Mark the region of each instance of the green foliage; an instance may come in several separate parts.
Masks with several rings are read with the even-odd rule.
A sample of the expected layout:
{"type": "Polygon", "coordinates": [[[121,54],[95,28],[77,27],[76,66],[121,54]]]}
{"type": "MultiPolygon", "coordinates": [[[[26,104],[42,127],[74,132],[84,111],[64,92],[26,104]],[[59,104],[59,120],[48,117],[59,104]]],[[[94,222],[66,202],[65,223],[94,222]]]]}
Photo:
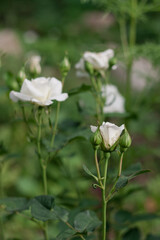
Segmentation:
{"type": "Polygon", "coordinates": [[[82,212],[78,214],[75,218],[74,223],[75,229],[80,232],[84,232],[85,231],[90,232],[96,230],[94,229],[98,227],[102,224],[101,223],[94,212],[92,211],[84,211],[86,212],[82,212]]]}
{"type": "Polygon", "coordinates": [[[139,229],[137,228],[133,228],[129,230],[122,236],[122,240],[136,240],[134,239],[140,240],[141,238],[141,234],[139,229]]]}

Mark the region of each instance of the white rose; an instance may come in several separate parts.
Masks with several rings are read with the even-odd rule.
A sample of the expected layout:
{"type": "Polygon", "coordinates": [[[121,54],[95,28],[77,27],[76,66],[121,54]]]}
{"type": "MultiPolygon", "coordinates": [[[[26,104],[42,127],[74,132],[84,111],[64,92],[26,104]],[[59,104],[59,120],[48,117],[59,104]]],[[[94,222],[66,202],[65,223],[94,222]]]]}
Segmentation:
{"type": "Polygon", "coordinates": [[[40,74],[41,72],[41,64],[40,66],[41,57],[39,56],[32,56],[29,61],[29,67],[31,72],[33,73],[40,74]]]}
{"type": "Polygon", "coordinates": [[[119,93],[118,89],[115,85],[109,84],[105,85],[107,86],[102,86],[102,95],[105,99],[106,97],[105,107],[104,105],[103,112],[106,113],[114,113],[112,112],[124,113],[125,111],[125,100],[123,96],[119,93]]]}
{"type": "Polygon", "coordinates": [[[90,51],[85,52],[80,60],[75,66],[75,67],[77,70],[77,76],[84,77],[88,76],[88,73],[86,73],[85,68],[85,61],[91,63],[94,69],[97,70],[101,72],[107,69],[108,69],[109,65],[109,60],[114,57],[114,51],[111,49],[105,50],[107,51],[97,53],[93,52],[88,52],[90,51]]]}
{"type": "MultiPolygon", "coordinates": [[[[103,122],[101,126],[99,128],[100,132],[102,136],[105,147],[105,148],[109,150],[118,140],[119,139],[122,132],[125,128],[124,124],[119,127],[116,125],[109,122],[103,122]]],[[[91,131],[94,133],[97,129],[99,127],[95,126],[89,126],[91,127],[91,131]]]]}
{"type": "Polygon", "coordinates": [[[10,93],[10,97],[12,101],[16,102],[19,100],[24,101],[28,101],[34,103],[38,105],[43,106],[51,105],[53,102],[53,100],[62,101],[66,100],[68,98],[68,94],[66,93],[62,93],[62,85],[61,81],[60,81],[55,78],[51,78],[39,77],[41,78],[37,78],[30,81],[30,80],[25,79],[22,85],[20,92],[12,91],[10,93]]]}

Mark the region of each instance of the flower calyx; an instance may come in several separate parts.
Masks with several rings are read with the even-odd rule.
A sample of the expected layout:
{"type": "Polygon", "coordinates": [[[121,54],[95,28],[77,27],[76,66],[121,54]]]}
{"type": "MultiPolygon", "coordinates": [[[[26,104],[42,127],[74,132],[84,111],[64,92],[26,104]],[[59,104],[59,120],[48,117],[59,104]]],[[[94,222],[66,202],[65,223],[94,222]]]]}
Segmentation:
{"type": "Polygon", "coordinates": [[[86,61],[85,61],[84,65],[85,63],[85,69],[87,73],[91,76],[94,74],[94,70],[93,66],[90,62],[86,61]]]}

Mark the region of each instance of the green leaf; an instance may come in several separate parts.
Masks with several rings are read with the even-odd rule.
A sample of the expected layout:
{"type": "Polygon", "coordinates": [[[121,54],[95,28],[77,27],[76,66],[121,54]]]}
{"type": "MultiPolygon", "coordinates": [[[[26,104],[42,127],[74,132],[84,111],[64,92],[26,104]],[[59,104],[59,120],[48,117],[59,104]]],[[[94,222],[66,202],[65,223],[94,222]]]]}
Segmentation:
{"type": "Polygon", "coordinates": [[[132,214],[128,211],[124,210],[120,210],[116,212],[114,216],[115,225],[116,229],[120,229],[126,227],[128,223],[129,223],[131,218],[132,218],[132,214]]]}
{"type": "Polygon", "coordinates": [[[142,170],[142,166],[140,162],[138,162],[138,163],[130,165],[126,170],[123,170],[123,175],[128,176],[133,174],[138,171],[142,170]]]}
{"type": "Polygon", "coordinates": [[[125,233],[122,237],[122,240],[136,240],[134,239],[139,240],[141,239],[141,234],[139,229],[137,228],[133,228],[131,229],[125,233]]]}
{"type": "Polygon", "coordinates": [[[131,221],[132,223],[142,221],[149,221],[153,220],[160,219],[160,215],[155,214],[151,213],[145,213],[141,214],[137,214],[132,216],[131,221]]]}
{"type": "Polygon", "coordinates": [[[68,93],[70,97],[71,96],[84,92],[89,91],[91,90],[91,86],[89,85],[83,84],[79,87],[71,89],[68,93]]]}
{"type": "Polygon", "coordinates": [[[87,211],[79,213],[75,218],[74,221],[74,225],[76,230],[80,232],[86,231],[85,230],[90,232],[95,230],[95,229],[101,225],[101,221],[97,218],[96,214],[92,211],[87,210],[87,211]]]}
{"type": "Polygon", "coordinates": [[[151,171],[147,169],[145,170],[141,170],[136,172],[130,176],[129,175],[129,180],[132,179],[137,176],[145,173],[151,172],[151,171]]]}
{"type": "Polygon", "coordinates": [[[83,164],[83,168],[86,173],[91,176],[98,182],[98,178],[93,174],[91,172],[86,166],[86,165],[83,164]]]}
{"type": "Polygon", "coordinates": [[[64,231],[59,234],[56,238],[56,240],[65,240],[71,237],[76,234],[76,231],[71,229],[68,229],[64,231]]]}
{"type": "Polygon", "coordinates": [[[120,210],[116,212],[114,216],[115,226],[118,229],[129,227],[132,224],[134,224],[138,222],[145,221],[150,221],[158,219],[160,219],[160,215],[148,213],[138,214],[134,214],[134,216],[131,212],[123,210],[120,210]]]}
{"type": "Polygon", "coordinates": [[[67,222],[68,220],[69,212],[64,208],[57,206],[55,206],[53,210],[53,211],[59,219],[60,219],[64,222],[67,222]]]}
{"type": "Polygon", "coordinates": [[[37,198],[35,198],[31,200],[29,206],[30,204],[31,210],[31,214],[33,218],[34,216],[34,218],[39,220],[42,221],[54,220],[57,219],[56,215],[51,211],[49,210],[44,206],[37,200],[35,199],[37,198]]]}
{"type": "Polygon", "coordinates": [[[42,195],[35,197],[36,200],[46,208],[50,210],[54,207],[54,200],[55,200],[53,196],[47,195],[42,195]]]}
{"type": "Polygon", "coordinates": [[[120,176],[117,182],[115,187],[115,191],[119,191],[120,189],[125,187],[128,183],[128,177],[124,176],[120,176]]]}
{"type": "Polygon", "coordinates": [[[147,234],[146,240],[159,240],[160,238],[160,236],[156,235],[149,234],[148,236],[147,234]]]}
{"type": "Polygon", "coordinates": [[[6,198],[0,199],[0,205],[4,205],[5,206],[7,211],[12,211],[10,212],[16,211],[20,211],[24,210],[28,208],[28,200],[26,198],[16,197],[9,197],[11,198],[6,198]]]}

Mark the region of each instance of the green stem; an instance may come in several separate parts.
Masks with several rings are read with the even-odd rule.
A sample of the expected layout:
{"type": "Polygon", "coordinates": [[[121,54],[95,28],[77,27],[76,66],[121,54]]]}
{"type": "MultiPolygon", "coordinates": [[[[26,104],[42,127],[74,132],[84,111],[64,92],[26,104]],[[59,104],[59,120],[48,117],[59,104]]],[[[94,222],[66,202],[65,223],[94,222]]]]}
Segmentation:
{"type": "Polygon", "coordinates": [[[104,178],[103,182],[102,197],[103,208],[102,217],[102,240],[106,240],[106,212],[107,208],[106,193],[106,185],[107,175],[108,161],[110,157],[110,153],[107,153],[106,156],[104,170],[104,178]]]}
{"type": "Polygon", "coordinates": [[[55,122],[53,130],[52,139],[51,140],[50,147],[53,147],[54,145],[55,138],[58,124],[58,121],[60,109],[60,102],[58,102],[57,105],[56,114],[55,118],[55,122]]]}
{"type": "MultiPolygon", "coordinates": [[[[57,105],[56,114],[55,118],[55,122],[53,130],[52,139],[51,140],[50,147],[53,147],[54,145],[55,138],[57,129],[59,116],[60,108],[60,102],[58,102],[57,105]]],[[[65,76],[63,76],[62,79],[62,89],[63,89],[65,78],[65,76]]]]}
{"type": "Polygon", "coordinates": [[[124,17],[122,15],[122,18],[121,16],[119,20],[120,34],[122,47],[125,60],[127,63],[128,53],[128,42],[127,37],[126,26],[126,22],[124,17]]]}
{"type": "Polygon", "coordinates": [[[46,221],[44,224],[44,232],[45,240],[49,240],[48,233],[48,223],[46,221]]]}
{"type": "Polygon", "coordinates": [[[97,149],[95,149],[95,162],[97,171],[98,181],[102,189],[103,189],[102,179],[101,181],[102,178],[101,177],[99,166],[97,155],[97,149]]]}
{"type": "MultiPolygon", "coordinates": [[[[0,197],[3,197],[3,188],[2,179],[3,179],[2,175],[3,167],[3,163],[1,163],[0,166],[0,197]]],[[[4,217],[0,216],[0,239],[3,240],[5,239],[4,234],[4,229],[3,218],[4,217]]]]}
{"type": "Polygon", "coordinates": [[[44,190],[44,194],[47,195],[47,176],[46,171],[47,167],[46,163],[43,159],[42,157],[41,144],[41,140],[42,124],[42,109],[38,109],[38,129],[37,142],[37,146],[38,156],[42,170],[43,176],[43,182],[44,190]]]}
{"type": "Polygon", "coordinates": [[[2,175],[3,169],[3,163],[0,163],[0,197],[3,197],[3,182],[2,184],[3,179],[2,175]]]}
{"type": "Polygon", "coordinates": [[[24,106],[22,104],[21,106],[23,118],[24,121],[28,130],[28,133],[30,137],[34,135],[33,134],[27,119],[24,106]]]}
{"type": "MultiPolygon", "coordinates": [[[[43,160],[42,155],[41,146],[41,142],[42,126],[42,109],[38,109],[38,129],[37,142],[37,146],[38,156],[42,170],[43,176],[43,180],[44,194],[46,195],[48,194],[47,185],[47,171],[46,173],[47,167],[46,162],[43,160]]],[[[44,228],[43,228],[45,240],[46,240],[50,239],[48,237],[48,225],[46,221],[44,224],[44,228]]]]}
{"type": "Polygon", "coordinates": [[[136,18],[135,13],[137,5],[137,0],[132,0],[132,5],[131,3],[132,11],[130,27],[129,38],[130,53],[127,62],[127,67],[126,88],[126,95],[127,109],[130,109],[131,92],[131,77],[132,73],[133,59],[133,51],[136,41],[136,18]]]}
{"type": "MultiPolygon", "coordinates": [[[[99,88],[99,84],[97,83],[96,82],[95,78],[92,74],[90,77],[92,85],[94,90],[93,95],[95,99],[96,103],[96,106],[97,118],[100,123],[103,119],[103,101],[102,101],[100,93],[101,89],[99,88]]],[[[99,81],[98,78],[97,81],[99,81]]]]}
{"type": "Polygon", "coordinates": [[[122,170],[122,166],[124,153],[123,151],[121,154],[119,167],[119,171],[118,175],[120,178],[122,170]]]}

